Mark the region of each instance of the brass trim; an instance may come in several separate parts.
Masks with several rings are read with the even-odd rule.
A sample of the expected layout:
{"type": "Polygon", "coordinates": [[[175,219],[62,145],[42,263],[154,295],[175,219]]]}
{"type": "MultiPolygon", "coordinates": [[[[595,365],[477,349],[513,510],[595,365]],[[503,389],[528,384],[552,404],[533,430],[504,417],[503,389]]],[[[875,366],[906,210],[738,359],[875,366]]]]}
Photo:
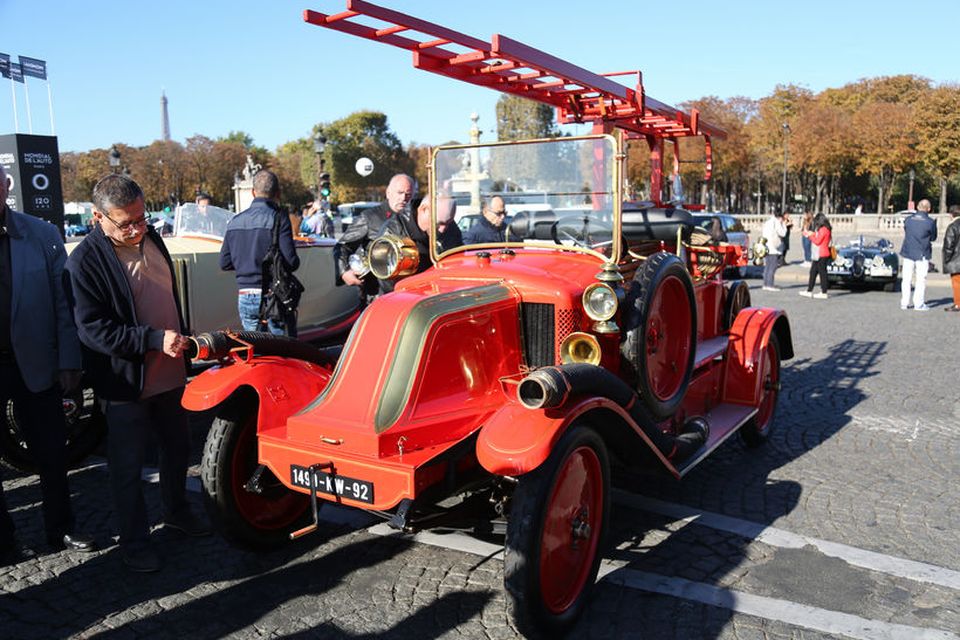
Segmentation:
{"type": "Polygon", "coordinates": [[[593,335],[583,332],[575,332],[570,334],[562,341],[560,349],[561,362],[565,364],[576,363],[586,363],[594,365],[598,365],[601,360],[601,348],[597,339],[593,335]]]}
{"type": "Polygon", "coordinates": [[[419,366],[430,327],[442,316],[512,298],[512,293],[507,287],[497,284],[461,290],[433,296],[415,304],[404,321],[393,357],[380,396],[374,421],[375,433],[381,433],[398,420],[409,399],[419,366]]]}
{"type": "Polygon", "coordinates": [[[386,234],[372,241],[369,245],[367,251],[367,256],[371,273],[377,278],[383,280],[390,280],[409,275],[416,272],[419,265],[419,253],[413,240],[409,237],[386,234]],[[394,252],[397,257],[395,266],[391,271],[387,271],[379,255],[379,251],[394,252]]]}

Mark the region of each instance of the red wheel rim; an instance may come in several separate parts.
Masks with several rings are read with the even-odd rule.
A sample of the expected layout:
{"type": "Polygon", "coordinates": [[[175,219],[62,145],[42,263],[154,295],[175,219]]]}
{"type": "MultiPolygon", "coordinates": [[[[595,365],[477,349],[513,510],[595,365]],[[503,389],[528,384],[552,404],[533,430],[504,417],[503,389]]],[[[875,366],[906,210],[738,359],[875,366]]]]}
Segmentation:
{"type": "MultiPolygon", "coordinates": [[[[244,521],[254,528],[266,531],[271,531],[284,528],[294,523],[304,512],[309,505],[308,498],[298,493],[287,490],[280,494],[278,489],[267,488],[266,494],[256,494],[248,491],[243,487],[253,474],[258,463],[256,446],[255,429],[251,426],[245,426],[240,435],[231,460],[231,488],[237,510],[244,521]]],[[[263,480],[275,478],[267,471],[263,480]]]]}
{"type": "Polygon", "coordinates": [[[648,315],[645,351],[646,357],[646,374],[649,388],[655,397],[661,401],[669,400],[678,392],[684,381],[690,353],[692,313],[684,284],[679,278],[671,276],[663,280],[653,295],[648,315]]]}
{"type": "Polygon", "coordinates": [[[545,507],[546,511],[540,550],[540,586],[544,605],[552,614],[559,614],[567,610],[581,594],[590,575],[597,550],[603,513],[603,478],[600,460],[594,450],[586,445],[574,450],[563,463],[545,507]]]}
{"type": "Polygon", "coordinates": [[[780,368],[776,350],[772,343],[768,343],[761,365],[761,396],[756,419],[757,431],[762,432],[766,430],[772,417],[776,404],[779,386],[779,374],[780,368]]]}

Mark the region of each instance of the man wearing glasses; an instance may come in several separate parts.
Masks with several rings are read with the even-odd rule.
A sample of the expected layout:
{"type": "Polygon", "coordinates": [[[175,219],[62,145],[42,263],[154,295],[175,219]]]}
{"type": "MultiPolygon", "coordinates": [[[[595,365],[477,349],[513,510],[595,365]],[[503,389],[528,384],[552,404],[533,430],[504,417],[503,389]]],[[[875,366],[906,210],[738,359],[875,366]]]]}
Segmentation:
{"type": "Polygon", "coordinates": [[[496,243],[505,241],[504,220],[507,213],[503,199],[499,196],[494,196],[483,206],[481,219],[463,234],[464,245],[496,243]]]}
{"type": "Polygon", "coordinates": [[[133,571],[148,572],[160,570],[162,562],[150,544],[147,513],[140,481],[147,441],[155,434],[160,448],[160,484],[164,525],[192,536],[208,535],[209,527],[192,514],[184,495],[189,447],[187,417],[180,404],[187,372],[182,352],[187,340],[170,256],[159,234],[146,223],[143,193],[138,184],[126,176],[115,174],[100,179],[93,191],[95,229],[75,248],[67,262],[76,324],[84,352],[84,363],[104,408],[108,426],[108,459],[111,486],[119,525],[119,543],[124,564],[133,571]]]}

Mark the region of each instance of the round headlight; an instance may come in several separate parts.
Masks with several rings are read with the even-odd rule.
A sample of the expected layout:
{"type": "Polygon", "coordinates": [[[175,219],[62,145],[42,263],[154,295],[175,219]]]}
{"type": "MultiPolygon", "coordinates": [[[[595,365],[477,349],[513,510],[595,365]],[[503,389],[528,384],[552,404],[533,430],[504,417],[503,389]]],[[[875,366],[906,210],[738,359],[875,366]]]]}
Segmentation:
{"type": "Polygon", "coordinates": [[[844,265],[847,267],[852,267],[853,265],[853,259],[849,258],[846,258],[844,261],[844,265]]]}
{"type": "Polygon", "coordinates": [[[586,288],[583,294],[582,299],[585,312],[589,318],[595,321],[607,321],[614,317],[618,308],[618,299],[615,291],[608,285],[604,283],[593,283],[586,288]]]}
{"type": "Polygon", "coordinates": [[[402,238],[390,235],[386,235],[371,241],[367,253],[369,257],[370,272],[379,279],[391,279],[411,274],[415,272],[419,264],[419,255],[413,242],[410,238],[402,238]]]}

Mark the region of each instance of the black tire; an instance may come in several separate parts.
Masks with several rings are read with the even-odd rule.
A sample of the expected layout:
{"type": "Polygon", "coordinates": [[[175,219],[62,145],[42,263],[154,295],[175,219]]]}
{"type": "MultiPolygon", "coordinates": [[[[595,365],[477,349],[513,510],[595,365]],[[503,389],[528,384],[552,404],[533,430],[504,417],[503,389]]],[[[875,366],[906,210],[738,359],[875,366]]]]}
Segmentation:
{"type": "Polygon", "coordinates": [[[660,252],[649,257],[634,275],[634,283],[624,303],[624,326],[625,336],[621,349],[627,377],[632,380],[644,405],[658,418],[665,418],[674,414],[682,402],[692,375],[696,349],[697,310],[692,279],[682,261],[674,254],[660,252]]]}
{"type": "Polygon", "coordinates": [[[760,400],[757,414],[741,427],[740,432],[741,438],[748,447],[757,447],[766,442],[773,428],[780,389],[780,356],[781,352],[777,336],[774,332],[770,337],[758,374],[763,377],[763,395],[760,400]]]}
{"type": "MultiPolygon", "coordinates": [[[[81,389],[64,397],[65,412],[67,459],[68,465],[72,467],[80,463],[101,445],[106,435],[106,421],[92,389],[81,389]]],[[[38,468],[20,431],[21,418],[19,409],[13,400],[9,400],[0,412],[0,460],[8,467],[27,473],[36,473],[38,468]]]]}
{"type": "Polygon", "coordinates": [[[504,579],[512,616],[517,627],[528,637],[555,637],[569,630],[583,611],[595,582],[609,520],[610,498],[609,458],[604,442],[592,428],[574,423],[561,438],[546,461],[537,469],[521,477],[512,497],[505,544],[504,579]],[[546,553],[545,540],[564,542],[546,553]],[[562,574],[563,580],[550,579],[562,574]]]}
{"type": "Polygon", "coordinates": [[[726,331],[730,330],[737,316],[741,310],[751,305],[751,299],[749,287],[746,282],[739,280],[731,281],[725,293],[723,320],[723,325],[722,330],[726,331]]]}
{"type": "Polygon", "coordinates": [[[251,389],[245,388],[237,392],[221,405],[209,431],[204,448],[200,472],[204,490],[204,502],[212,522],[227,541],[243,549],[266,550],[278,548],[289,541],[289,533],[303,526],[309,514],[309,497],[284,487],[269,470],[264,469],[260,482],[264,490],[259,496],[243,488],[258,466],[256,429],[257,423],[257,397],[251,389]]]}
{"type": "Polygon", "coordinates": [[[882,290],[888,293],[893,292],[897,290],[897,284],[896,280],[882,284],[882,290]]]}

